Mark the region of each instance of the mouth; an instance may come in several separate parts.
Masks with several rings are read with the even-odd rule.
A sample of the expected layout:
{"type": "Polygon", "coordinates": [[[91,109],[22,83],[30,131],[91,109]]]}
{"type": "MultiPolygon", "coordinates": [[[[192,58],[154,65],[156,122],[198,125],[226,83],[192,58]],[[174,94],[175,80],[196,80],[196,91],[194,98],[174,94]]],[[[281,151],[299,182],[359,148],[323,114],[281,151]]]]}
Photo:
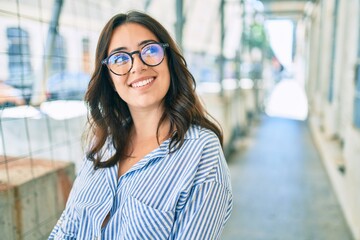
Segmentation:
{"type": "Polygon", "coordinates": [[[155,80],[155,78],[153,77],[146,79],[132,83],[129,85],[133,88],[138,88],[143,87],[149,84],[155,80]]]}

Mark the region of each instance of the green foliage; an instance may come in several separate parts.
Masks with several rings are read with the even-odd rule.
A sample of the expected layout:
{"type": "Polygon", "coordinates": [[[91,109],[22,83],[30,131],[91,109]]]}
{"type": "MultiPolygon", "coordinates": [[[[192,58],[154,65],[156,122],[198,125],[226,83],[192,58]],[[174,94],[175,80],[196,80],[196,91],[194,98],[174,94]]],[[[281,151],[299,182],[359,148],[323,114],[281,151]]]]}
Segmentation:
{"type": "Polygon", "coordinates": [[[244,32],[243,41],[244,46],[251,48],[249,49],[256,47],[262,49],[266,48],[268,46],[268,42],[265,30],[263,25],[258,23],[254,23],[245,31],[244,32]]]}

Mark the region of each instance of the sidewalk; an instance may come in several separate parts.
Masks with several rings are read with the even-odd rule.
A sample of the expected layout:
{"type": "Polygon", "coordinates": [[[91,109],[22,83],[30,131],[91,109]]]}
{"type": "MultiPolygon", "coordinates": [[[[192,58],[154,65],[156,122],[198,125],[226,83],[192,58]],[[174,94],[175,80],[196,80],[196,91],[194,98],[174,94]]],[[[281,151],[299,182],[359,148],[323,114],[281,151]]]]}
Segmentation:
{"type": "Polygon", "coordinates": [[[311,138],[306,122],[276,118],[264,117],[248,139],[242,140],[241,149],[229,162],[232,179],[234,199],[234,205],[233,212],[225,229],[221,239],[226,240],[347,240],[353,239],[340,208],[320,158],[311,138]]]}

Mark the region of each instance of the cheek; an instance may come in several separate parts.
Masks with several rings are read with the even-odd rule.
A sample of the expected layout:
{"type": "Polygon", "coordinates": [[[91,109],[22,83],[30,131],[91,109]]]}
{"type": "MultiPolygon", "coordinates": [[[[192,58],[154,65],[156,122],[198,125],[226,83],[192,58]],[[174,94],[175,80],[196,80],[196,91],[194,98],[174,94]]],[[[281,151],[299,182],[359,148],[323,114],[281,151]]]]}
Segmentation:
{"type": "Polygon", "coordinates": [[[169,69],[167,65],[164,65],[162,69],[161,70],[162,75],[165,81],[167,81],[167,84],[170,85],[171,78],[170,77],[170,73],[169,69]]]}
{"type": "Polygon", "coordinates": [[[113,86],[114,87],[116,91],[123,89],[123,85],[127,83],[126,82],[127,77],[119,76],[116,75],[111,73],[111,79],[113,86]]]}

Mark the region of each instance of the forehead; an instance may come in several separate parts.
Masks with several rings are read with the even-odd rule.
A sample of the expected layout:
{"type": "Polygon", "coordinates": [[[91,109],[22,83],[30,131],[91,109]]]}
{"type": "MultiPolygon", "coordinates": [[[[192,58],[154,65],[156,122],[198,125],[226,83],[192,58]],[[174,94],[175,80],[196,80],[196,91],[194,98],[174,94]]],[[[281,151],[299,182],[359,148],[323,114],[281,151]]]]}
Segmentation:
{"type": "Polygon", "coordinates": [[[110,41],[108,52],[110,52],[115,49],[119,48],[123,48],[129,50],[134,50],[139,48],[140,46],[139,44],[145,40],[151,40],[158,41],[158,40],[154,33],[153,33],[148,29],[142,25],[135,23],[127,23],[119,26],[114,30],[110,41]]]}

